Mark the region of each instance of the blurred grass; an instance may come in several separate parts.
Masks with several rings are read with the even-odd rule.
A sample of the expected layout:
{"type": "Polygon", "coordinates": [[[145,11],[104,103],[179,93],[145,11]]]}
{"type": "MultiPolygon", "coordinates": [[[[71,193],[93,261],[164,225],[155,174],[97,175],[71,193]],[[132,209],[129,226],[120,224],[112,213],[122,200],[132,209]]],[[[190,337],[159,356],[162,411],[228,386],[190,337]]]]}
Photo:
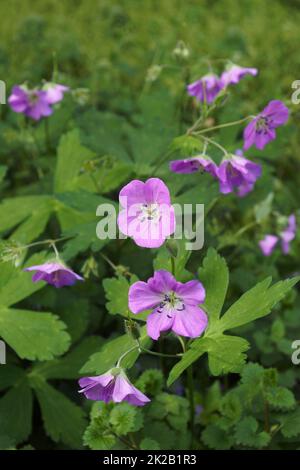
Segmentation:
{"type": "Polygon", "coordinates": [[[12,0],[8,1],[0,0],[0,13],[2,20],[0,35],[0,76],[8,85],[28,79],[35,82],[42,78],[50,78],[52,69],[52,53],[56,52],[60,71],[77,84],[88,86],[93,90],[104,90],[109,87],[117,92],[120,85],[127,86],[129,91],[142,89],[147,68],[153,63],[167,63],[178,39],[184,40],[191,49],[196,75],[207,70],[206,59],[230,59],[243,65],[259,67],[261,73],[257,81],[253,82],[253,91],[259,93],[260,102],[266,97],[282,95],[290,89],[291,82],[300,76],[300,56],[298,50],[299,37],[300,5],[298,1],[260,0],[191,0],[187,1],[173,0],[129,0],[123,1],[101,0],[12,0]]]}

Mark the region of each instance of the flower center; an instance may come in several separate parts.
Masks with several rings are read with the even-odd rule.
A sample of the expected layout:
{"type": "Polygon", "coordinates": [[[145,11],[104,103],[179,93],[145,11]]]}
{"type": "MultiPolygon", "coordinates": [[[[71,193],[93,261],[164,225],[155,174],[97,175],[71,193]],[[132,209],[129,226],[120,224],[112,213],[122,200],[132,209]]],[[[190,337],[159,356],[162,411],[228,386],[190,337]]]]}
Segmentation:
{"type": "Polygon", "coordinates": [[[144,222],[145,220],[157,222],[158,221],[160,217],[159,204],[155,203],[147,204],[145,203],[140,206],[140,211],[139,218],[140,222],[144,222]]]}
{"type": "Polygon", "coordinates": [[[30,103],[34,105],[35,104],[39,101],[39,97],[37,93],[33,91],[29,93],[29,99],[30,103]]]}
{"type": "Polygon", "coordinates": [[[269,126],[268,118],[266,117],[261,116],[257,121],[256,124],[256,131],[259,132],[266,132],[268,130],[269,126]]]}
{"type": "MultiPolygon", "coordinates": [[[[174,291],[170,291],[169,293],[164,294],[164,298],[162,302],[158,305],[157,311],[158,313],[162,313],[163,309],[174,310],[181,311],[185,310],[185,305],[182,298],[179,297],[174,291]]],[[[171,314],[167,314],[168,318],[172,318],[171,314]]]]}

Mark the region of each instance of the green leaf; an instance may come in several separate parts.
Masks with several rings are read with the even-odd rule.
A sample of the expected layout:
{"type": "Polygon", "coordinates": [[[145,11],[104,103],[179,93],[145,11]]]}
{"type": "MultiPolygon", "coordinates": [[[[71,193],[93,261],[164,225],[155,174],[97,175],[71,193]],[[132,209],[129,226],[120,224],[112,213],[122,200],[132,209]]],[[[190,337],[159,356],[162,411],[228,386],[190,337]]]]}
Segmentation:
{"type": "Polygon", "coordinates": [[[283,415],[279,417],[279,420],[282,426],[281,431],[284,437],[289,438],[290,438],[294,437],[300,434],[300,408],[299,406],[296,410],[287,414],[283,415]]]}
{"type": "MultiPolygon", "coordinates": [[[[230,373],[239,373],[245,363],[246,359],[245,351],[249,349],[250,345],[246,340],[240,337],[225,335],[220,335],[212,338],[208,348],[208,357],[210,370],[212,374],[216,376],[218,375],[230,373]]],[[[192,346],[194,348],[194,342],[192,346]]]]}
{"type": "Polygon", "coordinates": [[[274,198],[274,194],[270,193],[264,200],[259,203],[255,205],[254,210],[255,216],[257,223],[261,223],[262,221],[268,217],[272,209],[272,203],[274,198]]]}
{"type": "Polygon", "coordinates": [[[108,450],[115,446],[116,438],[111,432],[101,417],[93,419],[87,428],[84,433],[83,440],[83,445],[87,446],[93,450],[108,450]]]}
{"type": "Polygon", "coordinates": [[[33,370],[47,379],[77,379],[80,375],[80,370],[91,355],[100,349],[103,343],[103,339],[95,336],[91,336],[83,339],[83,341],[74,347],[74,349],[62,358],[36,365],[33,370]]]}
{"type": "MultiPolygon", "coordinates": [[[[128,294],[130,286],[139,279],[134,275],[130,277],[130,283],[125,276],[120,275],[116,278],[108,278],[103,280],[103,285],[108,302],[106,303],[106,307],[110,314],[114,315],[117,314],[121,315],[127,318],[132,315],[129,314],[128,299],[128,294]]],[[[138,318],[140,319],[140,315],[138,318]]]]}
{"type": "Polygon", "coordinates": [[[159,446],[158,442],[153,439],[148,438],[144,438],[140,443],[140,449],[143,450],[160,450],[160,446],[159,446]]]}
{"type": "MultiPolygon", "coordinates": [[[[8,307],[15,304],[28,297],[33,293],[39,290],[45,286],[45,282],[38,282],[36,283],[32,282],[32,273],[26,272],[22,269],[15,267],[9,263],[6,263],[2,266],[8,267],[3,272],[4,276],[0,275],[1,280],[0,289],[0,305],[8,307]]],[[[40,252],[39,254],[33,256],[26,262],[25,267],[40,264],[46,261],[46,256],[44,252],[40,252]]]]}
{"type": "Polygon", "coordinates": [[[270,435],[264,431],[258,432],[258,423],[256,419],[250,416],[242,419],[236,426],[235,439],[237,443],[247,446],[247,447],[262,448],[268,445],[271,439],[270,435]]]}
{"type": "Polygon", "coordinates": [[[227,435],[225,431],[217,426],[213,424],[209,424],[206,428],[201,435],[202,440],[206,446],[212,449],[223,450],[227,450],[231,448],[234,443],[234,439],[231,435],[227,435]]]}
{"type": "Polygon", "coordinates": [[[27,381],[21,381],[14,387],[9,390],[0,400],[0,412],[1,434],[5,435],[14,440],[15,443],[18,444],[26,440],[31,433],[32,407],[33,398],[32,393],[27,381]]]}
{"type": "Polygon", "coordinates": [[[148,369],[143,372],[136,382],[136,387],[141,391],[147,395],[157,396],[161,392],[164,382],[164,378],[162,372],[158,369],[148,369]]]}
{"type": "Polygon", "coordinates": [[[73,449],[80,449],[82,446],[82,436],[87,423],[86,422],[84,413],[80,407],[76,405],[60,392],[48,384],[43,379],[36,375],[32,375],[31,383],[37,395],[41,410],[44,424],[47,435],[56,442],[62,441],[73,449]]]}
{"type": "Polygon", "coordinates": [[[283,299],[286,294],[300,279],[300,277],[297,277],[280,281],[270,287],[271,278],[268,278],[258,284],[250,290],[240,297],[240,299],[232,305],[222,317],[218,326],[222,331],[238,327],[245,324],[267,315],[269,313],[276,303],[283,299]]]}
{"type": "Polygon", "coordinates": [[[6,199],[0,204],[0,232],[5,231],[14,227],[25,220],[33,214],[38,214],[39,210],[44,211],[47,206],[51,204],[52,196],[43,195],[41,196],[27,196],[17,197],[6,199]]]}
{"type": "Polygon", "coordinates": [[[73,130],[62,136],[59,143],[57,154],[57,163],[54,181],[54,191],[58,193],[76,189],[76,181],[84,162],[92,159],[95,155],[92,151],[81,145],[79,132],[78,128],[73,130]]]}
{"type": "Polygon", "coordinates": [[[69,348],[70,338],[65,329],[65,325],[54,314],[43,312],[42,313],[31,311],[0,307],[0,333],[4,340],[15,350],[19,357],[31,360],[39,359],[40,360],[48,360],[54,357],[62,354],[69,348]]]}
{"type": "MultiPolygon", "coordinates": [[[[101,374],[115,366],[120,356],[136,345],[136,341],[131,337],[126,334],[115,339],[107,341],[98,353],[93,354],[80,371],[81,374],[88,373],[101,374]]],[[[139,356],[139,352],[136,350],[127,355],[122,362],[122,366],[129,369],[133,365],[139,356]]],[[[149,344],[149,338],[147,335],[145,326],[141,330],[141,334],[140,341],[143,346],[149,344]]]]}
{"type": "Polygon", "coordinates": [[[291,391],[284,387],[276,386],[278,387],[268,387],[265,393],[265,397],[269,404],[273,407],[277,409],[281,409],[286,410],[293,408],[296,404],[295,397],[291,391]]]}
{"type": "Polygon", "coordinates": [[[136,432],[142,428],[143,424],[143,416],[141,410],[125,402],[115,406],[111,412],[110,415],[109,421],[114,430],[116,434],[121,436],[127,434],[131,432],[136,432]]]}
{"type": "Polygon", "coordinates": [[[14,365],[6,364],[5,367],[1,367],[0,382],[0,390],[3,390],[9,387],[11,387],[16,384],[15,383],[20,381],[21,379],[26,377],[26,375],[23,369],[14,365]]]}
{"type": "Polygon", "coordinates": [[[167,385],[170,386],[184,371],[187,368],[194,362],[198,359],[206,352],[207,352],[209,343],[209,339],[205,338],[205,337],[195,341],[197,343],[195,347],[192,347],[184,354],[179,362],[172,368],[167,381],[167,385]]]}
{"type": "Polygon", "coordinates": [[[217,319],[219,318],[225,299],[228,287],[229,279],[229,274],[226,262],[214,249],[210,248],[203,262],[203,266],[198,272],[200,281],[202,282],[205,288],[206,294],[205,302],[203,306],[208,315],[210,325],[217,319]]]}

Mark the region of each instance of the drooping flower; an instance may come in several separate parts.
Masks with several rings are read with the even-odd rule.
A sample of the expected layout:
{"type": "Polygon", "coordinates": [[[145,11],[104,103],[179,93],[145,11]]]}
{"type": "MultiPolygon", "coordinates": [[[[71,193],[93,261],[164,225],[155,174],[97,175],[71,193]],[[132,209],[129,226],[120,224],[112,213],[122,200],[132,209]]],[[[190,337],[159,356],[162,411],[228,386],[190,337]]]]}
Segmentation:
{"type": "Polygon", "coordinates": [[[30,90],[25,86],[14,86],[11,94],[8,99],[8,102],[11,108],[14,112],[21,113],[35,120],[39,120],[43,117],[51,115],[53,111],[47,99],[47,95],[45,91],[34,89],[30,90]]]}
{"type": "Polygon", "coordinates": [[[211,104],[219,93],[223,87],[219,77],[214,74],[209,74],[204,76],[198,80],[188,85],[187,88],[188,93],[190,96],[194,96],[197,100],[211,104]]]}
{"type": "Polygon", "coordinates": [[[290,242],[295,238],[296,234],[296,218],[294,214],[293,214],[289,216],[288,221],[288,226],[280,233],[281,243],[282,250],[284,254],[288,254],[290,249],[290,242]]]}
{"type": "Polygon", "coordinates": [[[169,190],[162,180],[155,178],[151,178],[144,182],[135,179],[129,183],[120,191],[119,198],[120,205],[124,208],[120,211],[118,218],[118,226],[122,233],[132,238],[138,246],[152,248],[160,247],[168,236],[174,233],[176,224],[174,210],[171,203],[169,190]]]}
{"type": "Polygon", "coordinates": [[[61,101],[62,101],[65,92],[69,91],[69,87],[59,84],[52,82],[46,82],[43,87],[43,91],[47,92],[46,93],[46,98],[49,104],[55,104],[61,101]]]}
{"type": "Polygon", "coordinates": [[[208,320],[206,314],[198,305],[204,303],[205,295],[205,291],[201,282],[194,280],[184,283],[176,281],[172,274],[164,270],[155,271],[154,275],[147,282],[139,281],[133,284],[129,290],[129,309],[135,314],[149,309],[153,309],[151,314],[147,317],[147,333],[152,339],[157,340],[161,332],[172,330],[176,334],[192,338],[200,336],[207,326],[208,320]]]}
{"type": "Polygon", "coordinates": [[[270,256],[275,248],[276,245],[279,239],[277,236],[269,234],[267,234],[259,243],[259,245],[264,256],[270,256]]]}
{"type": "Polygon", "coordinates": [[[217,173],[217,165],[209,157],[199,156],[189,158],[180,160],[175,160],[170,162],[170,170],[176,173],[185,174],[193,173],[199,171],[209,172],[212,176],[216,177],[217,173]]]}
{"type": "Polygon", "coordinates": [[[264,109],[264,110],[249,123],[244,130],[244,151],[254,145],[260,150],[264,148],[266,144],[275,139],[276,135],[275,129],[284,124],[288,120],[289,112],[288,108],[279,100],[272,100],[264,109]]]}
{"type": "Polygon", "coordinates": [[[223,159],[218,169],[217,174],[220,185],[220,192],[224,194],[231,193],[236,189],[238,196],[243,197],[252,190],[256,181],[261,175],[262,170],[260,165],[253,162],[243,157],[241,151],[237,151],[235,155],[232,155],[228,158],[223,159]]]}
{"type": "Polygon", "coordinates": [[[72,285],[78,280],[83,281],[84,279],[60,262],[55,261],[53,262],[47,262],[43,264],[39,265],[32,266],[24,269],[26,271],[36,271],[32,278],[32,282],[37,282],[42,280],[46,282],[51,285],[55,286],[56,288],[60,288],[66,286],[72,285]]]}
{"type": "Polygon", "coordinates": [[[237,84],[244,76],[249,75],[256,76],[258,72],[259,71],[255,68],[247,68],[239,66],[235,64],[233,64],[223,72],[220,79],[223,86],[224,87],[225,87],[231,84],[237,84]]]}
{"type": "Polygon", "coordinates": [[[279,236],[267,234],[260,242],[259,240],[259,246],[264,256],[270,256],[274,250],[279,240],[281,241],[281,249],[284,254],[288,254],[290,250],[290,242],[295,238],[296,234],[296,216],[292,213],[288,218],[288,225],[284,230],[279,233],[279,236]]]}
{"type": "Polygon", "coordinates": [[[94,377],[85,377],[80,379],[79,382],[81,389],[78,393],[83,393],[87,399],[101,401],[108,403],[111,401],[118,403],[125,401],[134,406],[144,406],[145,404],[150,402],[150,399],[131,384],[124,371],[119,368],[115,368],[102,375],[94,377]]]}

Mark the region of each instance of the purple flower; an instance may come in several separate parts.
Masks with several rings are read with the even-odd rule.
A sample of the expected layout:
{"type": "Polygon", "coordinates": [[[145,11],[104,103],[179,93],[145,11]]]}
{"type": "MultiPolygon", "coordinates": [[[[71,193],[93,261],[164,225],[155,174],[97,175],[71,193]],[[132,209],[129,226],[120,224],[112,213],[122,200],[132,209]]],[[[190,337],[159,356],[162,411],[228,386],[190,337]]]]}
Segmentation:
{"type": "Polygon", "coordinates": [[[220,184],[220,192],[224,194],[231,193],[236,187],[238,196],[243,197],[252,190],[256,181],[261,175],[261,166],[247,159],[241,155],[241,150],[236,152],[240,154],[233,155],[229,158],[223,160],[218,169],[217,174],[220,184]]]}
{"type": "Polygon", "coordinates": [[[216,178],[217,172],[217,165],[208,157],[198,156],[200,157],[193,157],[185,159],[172,161],[170,163],[170,170],[176,173],[185,174],[193,173],[199,171],[204,171],[209,173],[216,178]]]}
{"type": "Polygon", "coordinates": [[[143,406],[151,400],[131,384],[123,370],[116,368],[102,375],[94,377],[85,377],[80,379],[79,382],[81,389],[78,393],[84,393],[85,397],[91,400],[103,401],[108,404],[111,401],[118,403],[125,401],[132,405],[139,406],[143,406]]]}
{"type": "Polygon", "coordinates": [[[279,100],[272,100],[264,109],[264,110],[249,123],[244,130],[244,151],[254,145],[261,150],[265,147],[266,144],[276,138],[276,134],[275,129],[284,124],[288,120],[289,112],[288,108],[279,100]]]}
{"type": "Polygon", "coordinates": [[[221,90],[223,86],[218,76],[214,74],[209,74],[204,76],[198,80],[188,85],[187,90],[189,95],[194,97],[198,100],[202,102],[206,102],[209,104],[213,102],[215,98],[221,90]]]}
{"type": "Polygon", "coordinates": [[[259,245],[264,256],[270,256],[272,253],[279,239],[277,236],[268,234],[259,242],[259,245]]]}
{"type": "Polygon", "coordinates": [[[45,91],[35,89],[31,90],[24,86],[14,86],[11,94],[9,98],[8,97],[8,102],[12,110],[18,113],[22,113],[31,118],[35,120],[40,120],[42,117],[51,115],[53,112],[52,108],[50,107],[47,99],[47,95],[45,91]]]}
{"type": "Polygon", "coordinates": [[[256,76],[258,72],[259,71],[255,68],[246,68],[233,64],[223,72],[220,79],[223,86],[224,87],[225,87],[231,84],[237,84],[245,75],[249,75],[256,76]]]}
{"type": "Polygon", "coordinates": [[[294,214],[291,214],[288,218],[288,225],[283,231],[279,233],[279,236],[267,234],[259,243],[259,245],[264,256],[270,256],[275,248],[279,240],[281,240],[281,246],[283,254],[288,254],[290,249],[290,242],[295,238],[296,234],[296,218],[294,214]]]}
{"type": "Polygon", "coordinates": [[[69,87],[51,82],[47,82],[43,87],[43,91],[47,92],[46,93],[46,98],[49,104],[54,104],[59,102],[62,101],[65,92],[69,91],[69,87]]]}
{"type": "Polygon", "coordinates": [[[36,271],[32,278],[32,281],[35,282],[42,280],[58,288],[69,285],[72,285],[78,280],[84,281],[84,279],[61,263],[56,261],[54,262],[48,262],[41,265],[32,266],[24,269],[26,271],[36,271]]]}
{"type": "Polygon", "coordinates": [[[147,319],[147,333],[152,339],[157,340],[161,332],[172,330],[176,334],[192,338],[200,336],[207,326],[207,317],[205,313],[198,305],[204,302],[205,296],[205,291],[203,286],[199,281],[193,280],[186,283],[177,282],[170,272],[163,270],[155,272],[153,276],[147,282],[139,281],[133,284],[129,290],[129,307],[132,312],[136,314],[149,309],[154,309],[147,319]]]}
{"type": "Polygon", "coordinates": [[[174,233],[176,224],[174,210],[171,204],[169,190],[162,180],[155,178],[151,178],[144,182],[137,180],[133,180],[120,190],[119,199],[120,204],[124,209],[120,211],[118,218],[118,226],[122,233],[133,238],[136,244],[141,247],[154,248],[160,247],[168,236],[174,233]]]}
{"type": "Polygon", "coordinates": [[[288,221],[288,225],[285,230],[284,230],[280,233],[281,243],[282,250],[284,254],[288,254],[290,249],[289,245],[291,241],[295,238],[296,234],[296,218],[294,214],[293,214],[289,216],[288,221]]]}

